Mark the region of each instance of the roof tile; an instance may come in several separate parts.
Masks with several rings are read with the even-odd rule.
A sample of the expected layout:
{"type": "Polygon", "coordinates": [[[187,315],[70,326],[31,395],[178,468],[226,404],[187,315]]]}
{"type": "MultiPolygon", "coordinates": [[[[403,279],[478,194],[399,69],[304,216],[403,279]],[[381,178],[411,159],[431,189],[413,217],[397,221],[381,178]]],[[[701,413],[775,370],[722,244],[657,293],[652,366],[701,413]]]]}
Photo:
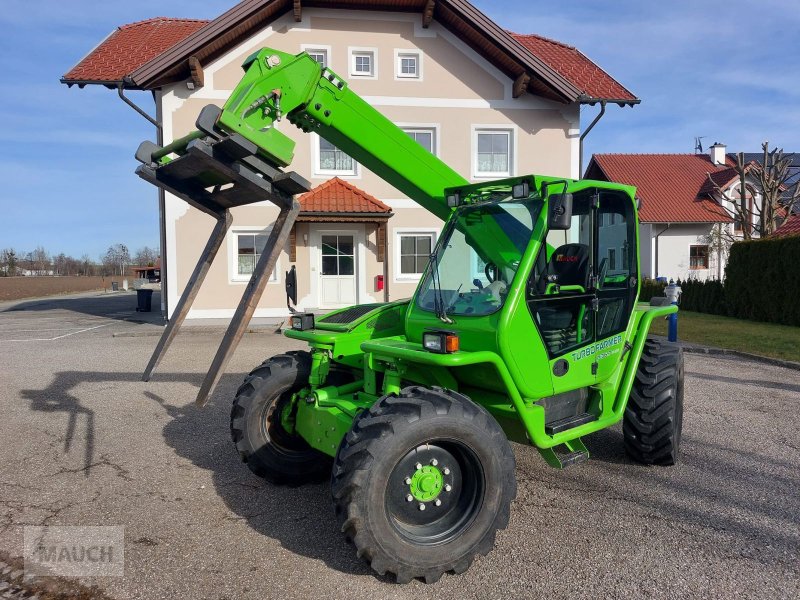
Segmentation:
{"type": "Polygon", "coordinates": [[[783,237],[796,235],[800,235],[800,214],[793,214],[788,220],[771,235],[774,237],[783,237]]]}
{"type": "Polygon", "coordinates": [[[636,186],[638,196],[643,200],[639,216],[641,222],[667,223],[730,222],[730,218],[717,203],[710,199],[708,193],[703,191],[708,181],[708,173],[717,178],[726,179],[730,165],[716,165],[711,162],[710,157],[704,154],[595,154],[587,173],[591,177],[596,177],[594,170],[596,165],[609,180],[636,186]]]}
{"type": "MultiPolygon", "coordinates": [[[[102,42],[61,79],[66,83],[79,83],[118,82],[190,36],[210,22],[206,20],[177,19],[158,17],[152,19],[121,26],[102,42]]],[[[637,98],[602,69],[574,47],[534,34],[507,33],[588,97],[623,100],[629,102],[637,102],[637,98]]]]}
{"type": "Polygon", "coordinates": [[[65,83],[76,82],[119,82],[138,67],[159,55],[207,24],[207,20],[178,19],[158,17],[119,27],[85,57],[62,78],[65,83]]]}
{"type": "Polygon", "coordinates": [[[378,199],[349,183],[335,177],[299,197],[301,206],[301,213],[390,213],[392,209],[378,199]]]}
{"type": "Polygon", "coordinates": [[[584,94],[592,98],[632,101],[637,100],[636,96],[615,80],[606,72],[582,53],[576,48],[539,35],[531,34],[520,34],[509,32],[513,37],[574,85],[582,90],[584,94]]]}

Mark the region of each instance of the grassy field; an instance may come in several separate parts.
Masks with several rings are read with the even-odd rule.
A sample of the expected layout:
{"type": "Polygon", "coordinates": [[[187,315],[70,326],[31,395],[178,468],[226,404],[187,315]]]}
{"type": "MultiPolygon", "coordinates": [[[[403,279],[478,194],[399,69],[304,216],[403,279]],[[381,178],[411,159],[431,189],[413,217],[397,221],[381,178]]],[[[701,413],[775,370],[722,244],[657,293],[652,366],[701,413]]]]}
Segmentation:
{"type": "MultiPolygon", "coordinates": [[[[703,345],[736,350],[764,356],[800,362],[800,328],[775,324],[741,320],[727,317],[684,311],[679,311],[678,339],[703,345]]],[[[651,332],[660,335],[666,335],[667,330],[666,320],[658,319],[654,322],[651,332]]]]}

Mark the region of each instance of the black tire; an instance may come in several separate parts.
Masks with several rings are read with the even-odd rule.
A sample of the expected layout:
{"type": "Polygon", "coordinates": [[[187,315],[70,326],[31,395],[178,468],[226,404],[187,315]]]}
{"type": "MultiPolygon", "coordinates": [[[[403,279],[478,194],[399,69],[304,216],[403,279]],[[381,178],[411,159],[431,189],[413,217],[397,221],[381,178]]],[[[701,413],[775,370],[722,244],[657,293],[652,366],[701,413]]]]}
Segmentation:
{"type": "Polygon", "coordinates": [[[336,514],[342,531],[356,547],[358,556],[365,560],[380,575],[393,573],[400,584],[417,577],[433,584],[446,572],[466,572],[476,555],[485,555],[493,548],[496,532],[507,527],[511,503],[516,495],[515,460],[510,444],[496,420],[484,409],[465,396],[452,391],[413,386],[403,389],[400,395],[383,397],[357,419],[341,445],[334,462],[332,488],[336,514]],[[411,490],[408,481],[430,466],[441,467],[436,494],[425,501],[407,501],[411,490]]]}
{"type": "MultiPolygon", "coordinates": [[[[297,351],[271,357],[249,373],[238,390],[232,406],[230,427],[233,441],[242,459],[253,473],[272,483],[294,486],[306,483],[323,481],[330,477],[331,458],[310,447],[300,436],[287,432],[280,420],[281,412],[293,393],[307,386],[310,372],[311,358],[310,353],[297,351]]],[[[328,377],[329,381],[347,379],[346,373],[333,367],[328,377]]]]}
{"type": "Polygon", "coordinates": [[[684,385],[684,365],[682,349],[676,344],[647,338],[629,400],[625,411],[623,425],[624,442],[626,451],[633,459],[641,463],[659,465],[674,465],[678,460],[682,429],[684,385]]]}

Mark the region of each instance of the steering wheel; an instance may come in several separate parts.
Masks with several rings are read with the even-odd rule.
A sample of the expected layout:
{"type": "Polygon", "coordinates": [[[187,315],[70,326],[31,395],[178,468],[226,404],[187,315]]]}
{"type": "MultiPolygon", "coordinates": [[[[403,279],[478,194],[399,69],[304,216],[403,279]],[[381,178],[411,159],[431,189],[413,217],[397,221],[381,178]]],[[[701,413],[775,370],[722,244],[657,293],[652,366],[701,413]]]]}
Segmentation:
{"type": "Polygon", "coordinates": [[[484,269],[484,273],[488,281],[491,283],[498,279],[499,271],[498,267],[493,263],[487,263],[484,269]]]}

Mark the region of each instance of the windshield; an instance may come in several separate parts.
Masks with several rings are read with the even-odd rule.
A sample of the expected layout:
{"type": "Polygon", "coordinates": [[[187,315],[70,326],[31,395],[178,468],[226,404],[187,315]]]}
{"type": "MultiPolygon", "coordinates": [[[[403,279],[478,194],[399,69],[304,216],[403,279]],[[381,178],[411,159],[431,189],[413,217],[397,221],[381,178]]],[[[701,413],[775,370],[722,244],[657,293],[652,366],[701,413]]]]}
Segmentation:
{"type": "Polygon", "coordinates": [[[537,199],[462,207],[455,218],[448,223],[429,265],[417,297],[417,304],[422,308],[439,314],[476,316],[490,314],[502,307],[528,242],[543,202],[537,199]]]}

